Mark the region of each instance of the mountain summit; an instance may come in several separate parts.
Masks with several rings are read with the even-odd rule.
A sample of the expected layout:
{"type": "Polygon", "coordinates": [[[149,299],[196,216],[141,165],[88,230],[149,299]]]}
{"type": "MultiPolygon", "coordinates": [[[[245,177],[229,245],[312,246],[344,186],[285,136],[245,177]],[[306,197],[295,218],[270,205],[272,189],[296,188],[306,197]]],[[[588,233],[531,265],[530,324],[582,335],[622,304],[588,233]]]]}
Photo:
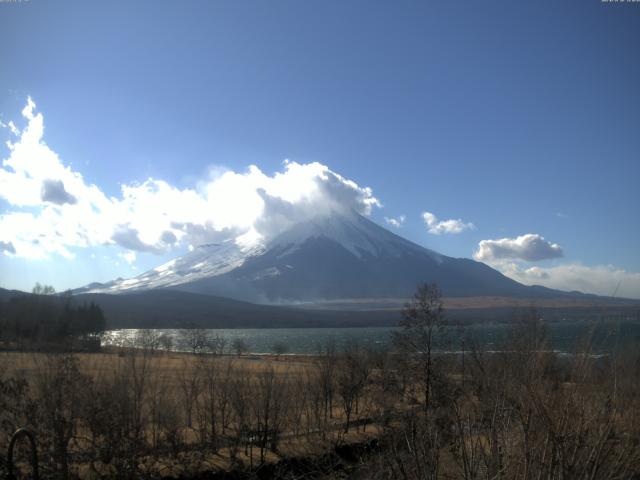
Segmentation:
{"type": "Polygon", "coordinates": [[[219,243],[202,245],[185,255],[131,279],[114,281],[106,284],[92,284],[78,291],[89,293],[122,293],[162,288],[170,288],[196,293],[223,296],[260,303],[289,303],[352,299],[405,298],[412,294],[418,282],[437,282],[446,296],[539,296],[552,291],[539,287],[527,287],[512,280],[484,264],[472,260],[447,257],[402,238],[353,211],[343,212],[333,211],[296,224],[268,241],[257,239],[247,240],[247,235],[219,243]]]}

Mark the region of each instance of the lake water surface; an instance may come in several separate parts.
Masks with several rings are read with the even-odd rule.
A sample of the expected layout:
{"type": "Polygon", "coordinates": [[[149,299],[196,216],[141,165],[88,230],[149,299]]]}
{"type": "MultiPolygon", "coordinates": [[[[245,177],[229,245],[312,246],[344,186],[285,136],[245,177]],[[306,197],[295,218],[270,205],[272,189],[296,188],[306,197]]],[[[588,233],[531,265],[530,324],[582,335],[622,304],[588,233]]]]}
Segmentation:
{"type": "MultiPolygon", "coordinates": [[[[339,350],[350,342],[356,342],[365,347],[383,349],[391,346],[391,335],[398,327],[361,327],[357,328],[291,328],[269,329],[207,329],[207,334],[213,337],[218,336],[226,339],[226,349],[230,352],[233,341],[239,337],[247,344],[249,353],[260,354],[274,352],[274,345],[279,343],[287,345],[287,352],[291,354],[315,354],[328,345],[333,344],[339,350]]],[[[585,322],[577,321],[549,323],[546,326],[554,351],[573,353],[577,339],[586,336],[591,329],[595,328],[593,336],[597,351],[604,352],[620,346],[640,345],[640,322],[632,320],[618,320],[620,321],[585,322]]],[[[485,324],[460,327],[447,327],[438,334],[434,343],[438,351],[460,351],[463,347],[463,341],[470,338],[488,350],[499,349],[503,340],[509,335],[513,327],[509,325],[499,324],[485,324]]],[[[135,328],[109,331],[103,342],[106,345],[118,345],[135,339],[138,332],[135,328]]],[[[173,337],[173,349],[177,351],[187,351],[188,347],[184,339],[183,331],[178,329],[158,329],[157,333],[166,333],[173,337]]]]}

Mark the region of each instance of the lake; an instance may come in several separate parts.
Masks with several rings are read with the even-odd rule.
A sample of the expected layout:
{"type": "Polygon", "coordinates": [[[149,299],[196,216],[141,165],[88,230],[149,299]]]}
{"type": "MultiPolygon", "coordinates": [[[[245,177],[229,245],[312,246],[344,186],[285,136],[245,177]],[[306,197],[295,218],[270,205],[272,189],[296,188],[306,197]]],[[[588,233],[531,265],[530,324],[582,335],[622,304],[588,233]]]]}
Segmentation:
{"type": "MultiPolygon", "coordinates": [[[[316,354],[326,345],[333,343],[339,351],[350,342],[357,342],[363,346],[376,349],[383,349],[391,346],[391,333],[399,327],[360,327],[356,328],[289,328],[267,329],[210,329],[205,332],[213,337],[218,336],[226,339],[226,350],[231,352],[231,345],[235,339],[240,338],[247,344],[249,354],[266,354],[274,352],[274,344],[283,343],[287,346],[289,354],[316,354]]],[[[599,321],[598,322],[584,321],[556,322],[545,324],[551,340],[552,348],[557,351],[570,353],[574,350],[577,339],[585,336],[591,329],[595,327],[594,339],[597,351],[603,352],[611,350],[617,346],[640,344],[640,323],[636,320],[599,321]]],[[[437,335],[434,343],[437,351],[461,351],[464,338],[470,338],[488,350],[499,349],[501,342],[511,332],[512,326],[504,324],[476,324],[463,327],[447,327],[437,335]]],[[[110,330],[103,340],[103,345],[120,345],[125,341],[135,339],[138,330],[134,329],[110,330]]],[[[158,334],[165,333],[173,337],[174,351],[188,351],[181,329],[157,329],[158,334]]]]}

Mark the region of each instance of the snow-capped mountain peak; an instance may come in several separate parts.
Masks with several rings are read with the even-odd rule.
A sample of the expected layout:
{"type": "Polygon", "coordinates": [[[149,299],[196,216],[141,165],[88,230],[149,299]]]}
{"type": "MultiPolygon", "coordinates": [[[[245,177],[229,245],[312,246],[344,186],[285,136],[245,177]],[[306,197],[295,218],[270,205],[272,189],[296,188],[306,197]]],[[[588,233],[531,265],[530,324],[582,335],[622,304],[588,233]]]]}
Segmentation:
{"type": "Polygon", "coordinates": [[[269,242],[269,249],[285,248],[280,253],[280,257],[293,252],[310,240],[322,238],[336,243],[357,257],[388,255],[397,256],[402,254],[409,249],[429,252],[435,260],[441,259],[441,255],[412,243],[392,233],[353,211],[339,213],[335,211],[328,215],[319,215],[303,222],[296,224],[269,242]]]}
{"type": "Polygon", "coordinates": [[[523,287],[483,264],[465,259],[455,259],[441,255],[400,237],[353,211],[341,212],[334,211],[298,222],[272,238],[265,238],[252,230],[241,236],[218,243],[203,245],[184,255],[131,279],[115,281],[100,285],[93,284],[78,291],[87,292],[116,293],[159,288],[168,288],[229,297],[257,302],[291,302],[349,298],[406,297],[412,293],[417,283],[426,281],[439,283],[448,294],[459,295],[499,294],[523,287]]]}

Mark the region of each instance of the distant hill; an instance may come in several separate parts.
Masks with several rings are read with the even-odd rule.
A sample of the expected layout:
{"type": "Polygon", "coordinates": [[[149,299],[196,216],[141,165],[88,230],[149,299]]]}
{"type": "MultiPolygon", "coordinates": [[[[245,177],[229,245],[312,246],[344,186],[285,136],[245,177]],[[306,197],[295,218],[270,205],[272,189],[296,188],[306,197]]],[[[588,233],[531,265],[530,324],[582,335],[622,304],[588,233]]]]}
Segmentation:
{"type": "Polygon", "coordinates": [[[178,328],[188,326],[196,326],[210,328],[260,328],[291,327],[329,327],[375,325],[388,325],[397,323],[399,316],[398,311],[344,311],[306,310],[290,307],[282,307],[261,305],[220,297],[170,290],[152,290],[121,295],[95,294],[83,294],[75,296],[76,301],[93,301],[102,307],[111,328],[178,328]]]}
{"type": "MultiPolygon", "coordinates": [[[[117,295],[101,294],[80,294],[73,297],[74,303],[85,303],[94,302],[102,308],[106,317],[108,328],[174,328],[191,327],[214,328],[274,328],[396,326],[400,318],[401,302],[398,298],[394,305],[388,302],[382,304],[364,303],[357,306],[344,304],[307,305],[303,307],[286,307],[255,304],[219,297],[162,289],[117,295]]],[[[444,299],[447,318],[454,322],[507,322],[513,320],[535,305],[546,319],[556,321],[572,319],[629,318],[640,319],[640,302],[611,299],[601,302],[546,300],[479,297],[444,299]]],[[[16,295],[32,295],[24,292],[0,289],[0,300],[5,301],[16,295]]]]}
{"type": "Polygon", "coordinates": [[[11,290],[0,288],[0,301],[6,301],[11,298],[20,295],[28,295],[28,293],[17,290],[11,290]]]}

